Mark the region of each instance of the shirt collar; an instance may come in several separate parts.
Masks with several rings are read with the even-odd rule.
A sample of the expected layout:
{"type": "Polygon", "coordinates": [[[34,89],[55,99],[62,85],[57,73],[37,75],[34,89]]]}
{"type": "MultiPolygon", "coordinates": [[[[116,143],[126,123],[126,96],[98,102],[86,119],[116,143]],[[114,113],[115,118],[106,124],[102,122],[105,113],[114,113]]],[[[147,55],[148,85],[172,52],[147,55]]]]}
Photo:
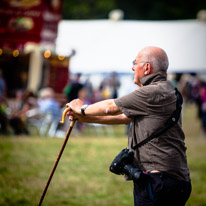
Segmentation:
{"type": "Polygon", "coordinates": [[[159,71],[159,72],[151,74],[148,75],[140,79],[140,83],[141,82],[143,86],[148,85],[152,83],[162,81],[166,81],[167,79],[167,73],[162,71],[159,71]]]}

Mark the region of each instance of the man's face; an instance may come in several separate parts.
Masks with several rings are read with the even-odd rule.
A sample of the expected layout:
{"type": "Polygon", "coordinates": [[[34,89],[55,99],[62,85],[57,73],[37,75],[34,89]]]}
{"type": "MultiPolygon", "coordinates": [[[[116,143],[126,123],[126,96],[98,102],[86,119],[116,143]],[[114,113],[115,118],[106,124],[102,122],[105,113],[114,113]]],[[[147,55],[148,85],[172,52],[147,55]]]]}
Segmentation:
{"type": "Polygon", "coordinates": [[[145,76],[144,71],[145,73],[144,66],[147,62],[141,61],[141,57],[140,59],[137,55],[137,58],[133,61],[133,65],[132,69],[134,72],[134,83],[138,85],[138,86],[142,86],[141,81],[140,83],[140,78],[141,78],[145,76]]]}

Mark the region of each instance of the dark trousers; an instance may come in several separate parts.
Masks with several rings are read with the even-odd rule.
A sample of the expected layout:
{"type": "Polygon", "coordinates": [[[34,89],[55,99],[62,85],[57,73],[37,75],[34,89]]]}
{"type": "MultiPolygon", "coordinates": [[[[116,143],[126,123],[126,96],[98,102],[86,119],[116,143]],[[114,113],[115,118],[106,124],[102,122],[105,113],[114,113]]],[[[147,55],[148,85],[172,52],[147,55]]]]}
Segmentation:
{"type": "Polygon", "coordinates": [[[149,173],[151,174],[147,174],[145,178],[141,181],[137,183],[134,183],[134,205],[137,206],[184,206],[190,195],[191,191],[191,183],[189,182],[178,180],[169,176],[164,173],[149,173]]]}

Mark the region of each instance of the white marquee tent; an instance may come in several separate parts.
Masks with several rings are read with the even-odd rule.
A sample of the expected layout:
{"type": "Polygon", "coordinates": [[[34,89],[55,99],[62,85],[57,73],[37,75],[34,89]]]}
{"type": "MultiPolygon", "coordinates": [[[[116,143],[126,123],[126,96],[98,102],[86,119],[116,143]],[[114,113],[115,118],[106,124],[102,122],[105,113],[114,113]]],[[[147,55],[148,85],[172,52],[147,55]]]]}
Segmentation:
{"type": "Polygon", "coordinates": [[[81,21],[73,20],[64,20],[60,22],[58,30],[58,36],[56,44],[56,52],[59,54],[69,55],[73,48],[77,53],[71,58],[70,69],[72,73],[80,72],[84,73],[107,72],[115,71],[120,72],[131,72],[132,62],[136,56],[139,50],[146,46],[158,46],[162,48],[167,52],[170,61],[169,72],[202,72],[206,73],[206,22],[195,20],[162,21],[131,21],[125,20],[121,21],[101,20],[85,20],[81,21]]]}

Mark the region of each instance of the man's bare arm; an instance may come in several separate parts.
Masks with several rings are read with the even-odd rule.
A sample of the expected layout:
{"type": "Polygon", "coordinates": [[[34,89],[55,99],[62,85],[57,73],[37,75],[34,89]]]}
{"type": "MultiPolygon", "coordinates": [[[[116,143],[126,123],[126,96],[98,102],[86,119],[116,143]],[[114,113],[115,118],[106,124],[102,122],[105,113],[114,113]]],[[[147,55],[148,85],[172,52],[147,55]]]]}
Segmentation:
{"type": "Polygon", "coordinates": [[[111,125],[124,124],[126,125],[130,123],[131,121],[132,120],[125,115],[123,114],[119,114],[121,115],[109,116],[91,116],[75,115],[69,116],[69,119],[72,120],[73,120],[73,118],[79,119],[78,120],[79,122],[88,123],[93,123],[104,124],[111,125]]]}
{"type": "MultiPolygon", "coordinates": [[[[91,104],[86,108],[85,112],[86,116],[104,116],[115,115],[122,114],[121,110],[118,108],[114,101],[114,99],[107,99],[109,100],[105,100],[92,104],[91,104]]],[[[76,99],[67,104],[67,106],[69,106],[73,112],[77,114],[81,114],[81,108],[83,104],[83,103],[80,99],[76,99]]]]}
{"type": "Polygon", "coordinates": [[[78,119],[79,122],[90,123],[108,124],[112,125],[117,124],[127,124],[131,122],[131,119],[125,116],[119,108],[118,108],[113,99],[104,100],[93,104],[91,104],[86,108],[85,112],[86,116],[82,115],[81,112],[81,108],[83,104],[82,100],[76,99],[66,105],[71,108],[71,111],[66,115],[69,115],[69,120],[78,119]]]}

